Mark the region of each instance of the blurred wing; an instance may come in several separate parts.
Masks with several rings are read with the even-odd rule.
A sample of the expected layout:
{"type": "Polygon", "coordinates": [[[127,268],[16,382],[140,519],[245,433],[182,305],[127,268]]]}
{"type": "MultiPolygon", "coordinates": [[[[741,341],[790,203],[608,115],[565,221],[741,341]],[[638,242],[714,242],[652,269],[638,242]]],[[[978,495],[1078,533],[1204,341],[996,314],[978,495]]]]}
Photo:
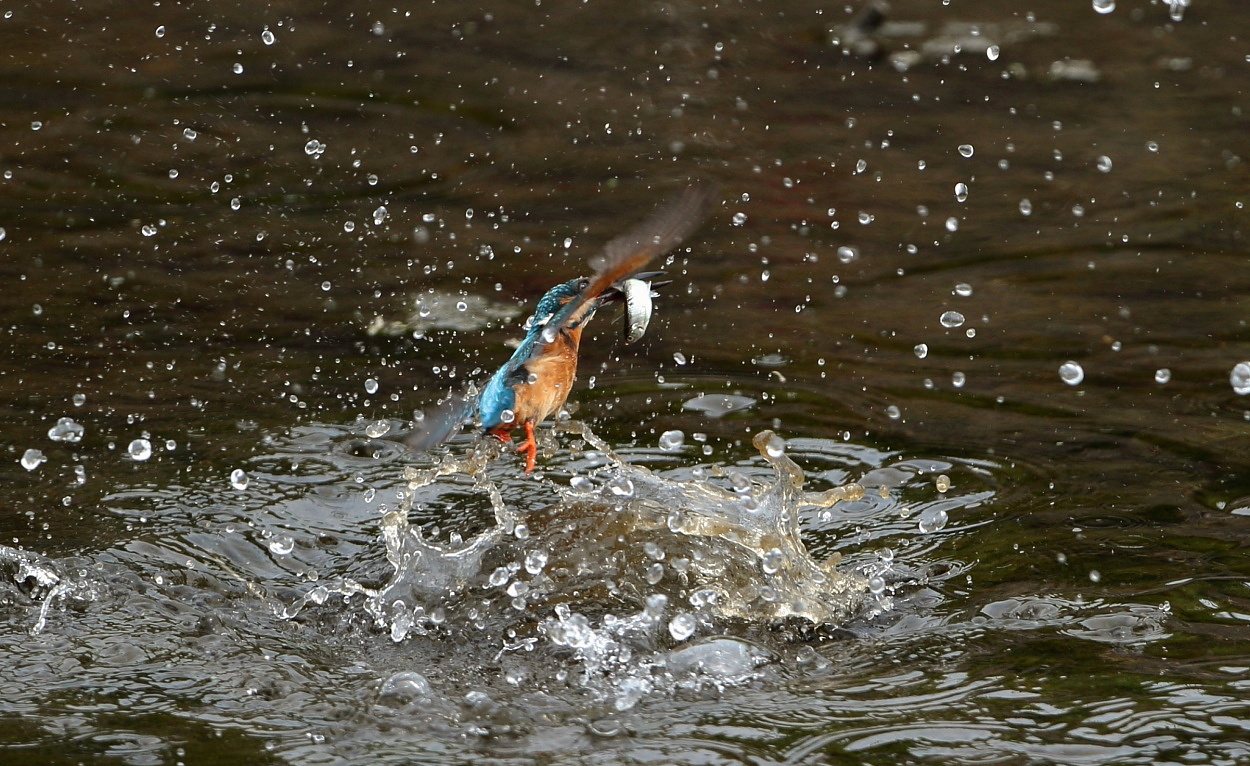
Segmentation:
{"type": "Polygon", "coordinates": [[[587,287],[576,300],[566,305],[558,319],[560,324],[577,325],[595,306],[594,300],[607,288],[622,278],[639,270],[654,258],[670,251],[694,231],[709,213],[718,193],[718,187],[714,182],[702,181],[690,185],[675,199],[663,205],[631,231],[608,242],[600,254],[591,259],[590,265],[596,270],[587,287]]]}
{"type": "Polygon", "coordinates": [[[414,450],[426,450],[444,443],[459,431],[465,423],[472,417],[477,397],[471,390],[456,392],[449,392],[445,398],[425,410],[425,416],[403,440],[404,444],[414,450]]]}

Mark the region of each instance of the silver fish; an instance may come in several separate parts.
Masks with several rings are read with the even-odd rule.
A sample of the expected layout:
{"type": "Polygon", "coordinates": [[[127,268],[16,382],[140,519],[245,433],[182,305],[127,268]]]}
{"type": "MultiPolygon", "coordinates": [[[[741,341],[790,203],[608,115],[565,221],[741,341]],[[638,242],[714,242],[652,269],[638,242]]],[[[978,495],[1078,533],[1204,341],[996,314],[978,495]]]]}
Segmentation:
{"type": "Polygon", "coordinates": [[[631,344],[642,338],[646,331],[650,321],[653,307],[651,287],[650,283],[637,279],[625,279],[620,284],[620,288],[625,298],[625,343],[631,344]]]}

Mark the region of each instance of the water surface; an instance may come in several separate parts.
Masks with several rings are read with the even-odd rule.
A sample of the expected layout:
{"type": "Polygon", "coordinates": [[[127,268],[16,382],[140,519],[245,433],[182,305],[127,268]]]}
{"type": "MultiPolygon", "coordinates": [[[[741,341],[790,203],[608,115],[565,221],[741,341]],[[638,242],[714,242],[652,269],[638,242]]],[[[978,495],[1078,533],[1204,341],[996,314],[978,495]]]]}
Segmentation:
{"type": "Polygon", "coordinates": [[[1250,399],[1239,393],[1235,365],[1250,359],[1246,306],[1247,21],[1233,1],[1080,3],[1024,11],[989,2],[895,2],[878,26],[844,6],[543,1],[534,5],[48,4],[0,11],[0,200],[3,354],[0,370],[5,514],[0,514],[0,760],[15,763],[334,762],[639,763],[1236,763],[1250,755],[1247,531],[1250,399]],[[722,205],[666,267],[669,277],[647,338],[626,348],[613,316],[600,317],[585,340],[574,417],[590,429],[544,435],[537,475],[525,477],[515,454],[468,459],[469,435],[432,454],[411,454],[392,439],[444,392],[483,378],[505,359],[534,300],[693,177],[719,181],[722,205]],[[828,506],[813,496],[851,482],[865,491],[828,506]]]}

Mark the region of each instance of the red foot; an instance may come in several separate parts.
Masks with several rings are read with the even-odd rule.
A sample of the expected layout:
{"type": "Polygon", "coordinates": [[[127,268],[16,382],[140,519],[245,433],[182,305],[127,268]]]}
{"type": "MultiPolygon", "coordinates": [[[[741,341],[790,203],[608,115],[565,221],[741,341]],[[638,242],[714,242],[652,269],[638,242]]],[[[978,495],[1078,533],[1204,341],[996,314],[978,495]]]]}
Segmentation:
{"type": "Polygon", "coordinates": [[[534,436],[534,427],[533,423],[527,421],[523,423],[525,431],[526,439],[516,446],[516,451],[524,454],[526,462],[525,473],[531,473],[535,467],[536,463],[537,445],[534,436]]]}

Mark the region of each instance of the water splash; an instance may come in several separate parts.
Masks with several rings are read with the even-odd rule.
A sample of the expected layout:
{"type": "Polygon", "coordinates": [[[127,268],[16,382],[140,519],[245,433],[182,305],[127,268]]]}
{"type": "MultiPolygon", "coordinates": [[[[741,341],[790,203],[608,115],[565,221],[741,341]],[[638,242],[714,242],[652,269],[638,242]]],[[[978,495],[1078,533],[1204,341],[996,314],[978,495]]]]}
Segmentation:
{"type": "Polygon", "coordinates": [[[448,455],[432,468],[407,468],[399,504],[381,518],[381,536],[392,573],[375,589],[353,581],[321,583],[281,613],[289,618],[335,594],[362,605],[373,627],[399,642],[424,636],[460,638],[513,651],[521,647],[572,653],[581,665],[585,686],[601,690],[623,710],[653,688],[657,674],[675,661],[685,682],[733,683],[767,660],[758,650],[729,638],[706,649],[691,650],[740,625],[787,631],[797,637],[833,630],[857,613],[870,592],[867,576],[838,570],[839,553],[817,561],[802,542],[801,509],[825,508],[864,495],[856,483],[817,493],[805,492],[803,471],[786,455],[784,440],[768,430],[755,435],[754,444],[773,472],[771,481],[711,467],[699,479],[677,480],[625,462],[584,425],[574,422],[563,426],[590,467],[563,486],[535,485],[553,493],[550,503],[533,503],[526,511],[507,501],[490,474],[502,447],[492,440],[480,440],[462,455],[448,455]],[[449,481],[489,506],[493,523],[474,538],[441,541],[411,522],[449,481]]]}

